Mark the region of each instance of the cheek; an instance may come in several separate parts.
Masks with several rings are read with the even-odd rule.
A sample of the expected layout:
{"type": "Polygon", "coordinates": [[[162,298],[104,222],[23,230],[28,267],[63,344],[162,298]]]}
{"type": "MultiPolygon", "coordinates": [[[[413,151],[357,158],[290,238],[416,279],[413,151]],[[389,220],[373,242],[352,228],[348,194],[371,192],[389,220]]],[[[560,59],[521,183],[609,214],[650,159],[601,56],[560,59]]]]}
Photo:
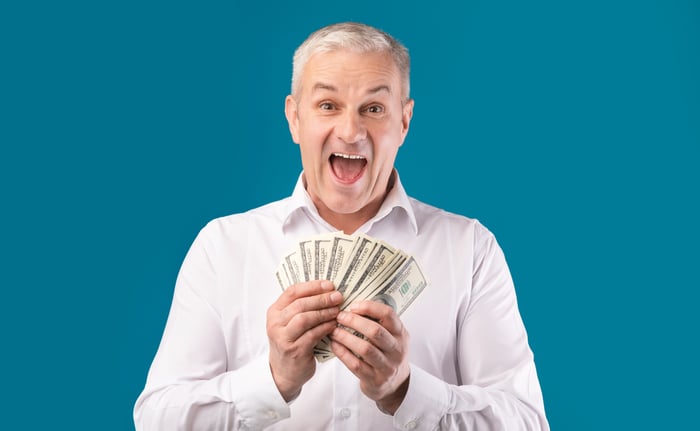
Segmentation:
{"type": "Polygon", "coordinates": [[[330,131],[330,127],[320,121],[315,121],[317,122],[305,123],[300,129],[300,136],[303,142],[309,147],[321,148],[330,131]]]}
{"type": "Polygon", "coordinates": [[[302,163],[305,170],[312,170],[316,171],[323,167],[326,161],[323,155],[322,140],[319,140],[318,137],[312,136],[307,134],[303,136],[300,147],[302,163]]]}
{"type": "Polygon", "coordinates": [[[392,163],[395,158],[400,147],[403,141],[403,137],[399,130],[395,128],[390,128],[386,127],[380,132],[375,134],[373,140],[374,144],[375,157],[381,164],[392,163]]]}

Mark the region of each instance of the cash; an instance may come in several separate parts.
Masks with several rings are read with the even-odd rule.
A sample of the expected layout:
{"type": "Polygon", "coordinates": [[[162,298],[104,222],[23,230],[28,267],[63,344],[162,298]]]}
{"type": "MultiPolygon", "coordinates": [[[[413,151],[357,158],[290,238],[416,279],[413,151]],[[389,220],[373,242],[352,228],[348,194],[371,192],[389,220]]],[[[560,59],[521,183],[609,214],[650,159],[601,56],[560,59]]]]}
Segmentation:
{"type": "MultiPolygon", "coordinates": [[[[312,280],[331,280],[344,299],[340,309],[344,310],[357,301],[370,300],[380,301],[392,307],[399,316],[404,312],[428,284],[415,258],[382,241],[363,234],[347,235],[341,232],[333,232],[315,236],[299,242],[297,246],[284,255],[275,275],[280,286],[283,290],[296,283],[312,280]]],[[[335,357],[330,348],[330,340],[326,337],[315,346],[314,353],[317,359],[322,362],[335,357]]]]}

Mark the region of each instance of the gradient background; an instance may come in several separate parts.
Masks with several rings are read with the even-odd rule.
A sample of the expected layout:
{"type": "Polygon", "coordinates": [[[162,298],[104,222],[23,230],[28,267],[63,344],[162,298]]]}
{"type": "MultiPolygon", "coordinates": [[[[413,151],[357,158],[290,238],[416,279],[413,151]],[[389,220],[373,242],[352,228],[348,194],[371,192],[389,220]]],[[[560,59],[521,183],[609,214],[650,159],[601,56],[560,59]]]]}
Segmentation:
{"type": "Polygon", "coordinates": [[[479,219],[497,235],[510,263],[553,430],[682,430],[696,423],[698,376],[698,205],[700,130],[700,6],[697,1],[647,0],[404,2],[388,1],[261,3],[241,2],[124,1],[4,2],[0,9],[0,232],[3,429],[133,430],[131,412],[162,333],[179,265],[197,232],[209,219],[248,209],[290,194],[300,169],[298,148],[290,141],[282,103],[288,91],[293,50],[313,30],[332,21],[358,20],[383,28],[407,44],[413,57],[412,94],[416,101],[413,124],[396,163],[410,194],[434,205],[479,219]]]}

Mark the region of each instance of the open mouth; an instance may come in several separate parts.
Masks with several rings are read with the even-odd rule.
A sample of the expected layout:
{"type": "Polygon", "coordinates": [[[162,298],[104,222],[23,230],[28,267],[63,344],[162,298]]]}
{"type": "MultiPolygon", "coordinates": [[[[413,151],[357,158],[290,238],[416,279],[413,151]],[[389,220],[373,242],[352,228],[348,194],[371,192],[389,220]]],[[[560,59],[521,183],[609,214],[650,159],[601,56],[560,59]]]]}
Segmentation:
{"type": "Polygon", "coordinates": [[[333,173],[341,182],[350,183],[359,178],[362,174],[367,163],[367,161],[365,157],[361,155],[340,153],[332,153],[329,160],[333,173]]]}

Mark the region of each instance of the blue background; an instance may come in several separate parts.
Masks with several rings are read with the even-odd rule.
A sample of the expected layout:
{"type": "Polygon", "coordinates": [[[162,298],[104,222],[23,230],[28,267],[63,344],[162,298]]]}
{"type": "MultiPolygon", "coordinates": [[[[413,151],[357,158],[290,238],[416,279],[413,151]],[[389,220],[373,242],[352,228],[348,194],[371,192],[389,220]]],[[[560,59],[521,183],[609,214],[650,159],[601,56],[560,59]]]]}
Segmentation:
{"type": "Polygon", "coordinates": [[[357,20],[381,27],[403,41],[413,54],[412,94],[417,103],[411,130],[396,164],[411,195],[440,207],[479,219],[497,235],[509,261],[536,359],[550,423],[555,430],[689,429],[696,420],[698,376],[698,201],[700,132],[700,6],[697,1],[648,0],[405,2],[235,2],[130,1],[4,2],[0,9],[0,164],[1,216],[3,421],[6,429],[132,430],[131,411],[162,333],[178,268],[195,234],[211,218],[245,210],[290,194],[301,167],[297,147],[291,142],[283,113],[283,99],[288,92],[293,49],[313,30],[331,22],[357,20]]]}

